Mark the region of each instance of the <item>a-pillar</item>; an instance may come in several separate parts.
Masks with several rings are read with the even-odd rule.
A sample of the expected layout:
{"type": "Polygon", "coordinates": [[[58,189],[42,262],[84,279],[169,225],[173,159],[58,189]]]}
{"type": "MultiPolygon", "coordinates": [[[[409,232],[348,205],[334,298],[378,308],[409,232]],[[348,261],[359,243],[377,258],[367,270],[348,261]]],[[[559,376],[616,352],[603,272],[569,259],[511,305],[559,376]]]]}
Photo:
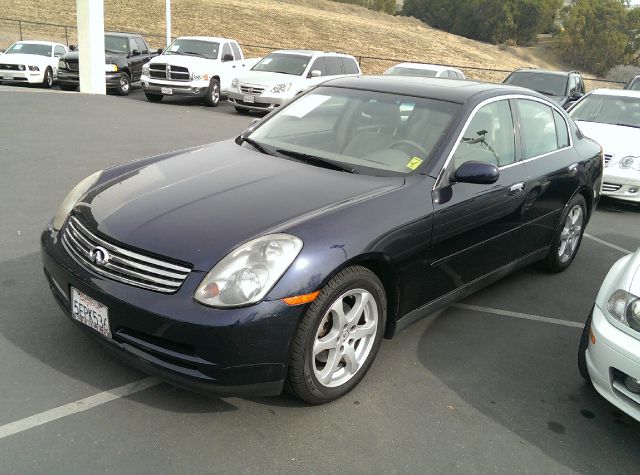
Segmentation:
{"type": "Polygon", "coordinates": [[[104,0],[76,0],[79,59],[80,85],[80,92],[92,94],[106,94],[105,71],[104,12],[104,0]]]}

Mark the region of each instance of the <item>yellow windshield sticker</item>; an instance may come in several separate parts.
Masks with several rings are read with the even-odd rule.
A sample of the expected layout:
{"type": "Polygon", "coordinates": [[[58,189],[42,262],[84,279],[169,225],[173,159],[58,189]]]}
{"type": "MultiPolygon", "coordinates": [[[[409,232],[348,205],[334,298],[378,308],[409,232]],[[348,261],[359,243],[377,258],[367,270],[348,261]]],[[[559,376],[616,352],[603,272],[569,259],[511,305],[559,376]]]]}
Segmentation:
{"type": "Polygon", "coordinates": [[[406,167],[412,170],[414,170],[419,167],[423,160],[419,158],[414,156],[407,164],[406,167]]]}

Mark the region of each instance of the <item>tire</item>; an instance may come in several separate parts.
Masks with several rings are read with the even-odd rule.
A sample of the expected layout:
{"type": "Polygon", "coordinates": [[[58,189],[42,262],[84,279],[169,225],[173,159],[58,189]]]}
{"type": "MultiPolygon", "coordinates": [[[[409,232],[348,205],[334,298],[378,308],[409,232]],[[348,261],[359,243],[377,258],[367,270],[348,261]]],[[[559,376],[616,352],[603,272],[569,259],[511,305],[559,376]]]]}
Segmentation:
{"type": "Polygon", "coordinates": [[[591,382],[591,379],[588,370],[586,359],[586,351],[587,351],[590,334],[590,329],[592,321],[592,313],[591,313],[585,324],[580,341],[578,352],[578,369],[580,374],[587,382],[591,382]]]}
{"type": "Polygon", "coordinates": [[[548,271],[555,272],[560,272],[568,268],[575,257],[581,243],[586,222],[586,204],[584,198],[581,194],[577,194],[568,203],[559,221],[558,227],[554,235],[549,252],[545,259],[544,265],[548,271]]]}
{"type": "Polygon", "coordinates": [[[287,390],[308,403],[321,404],[337,399],[352,390],[362,379],[370,367],[380,346],[385,329],[387,302],[383,285],[373,272],[361,266],[353,266],[342,270],[329,281],[309,307],[298,328],[292,342],[289,360],[287,390]],[[342,320],[336,312],[337,307],[341,310],[342,320]],[[357,304],[360,311],[350,312],[357,304]]]}
{"type": "Polygon", "coordinates": [[[50,67],[47,67],[45,70],[44,76],[43,78],[42,87],[48,89],[52,87],[53,83],[53,73],[50,67]]]}
{"type": "Polygon", "coordinates": [[[207,91],[207,95],[205,97],[205,104],[210,107],[215,107],[219,104],[220,98],[220,83],[216,78],[211,79],[209,87],[207,91]]]}
{"type": "Polygon", "coordinates": [[[161,94],[156,94],[145,92],[145,95],[148,101],[153,102],[158,102],[162,101],[163,97],[163,95],[161,94]]]}
{"type": "Polygon", "coordinates": [[[66,91],[75,91],[77,90],[77,86],[73,85],[65,84],[60,84],[59,86],[61,90],[66,91]]]}
{"type": "Polygon", "coordinates": [[[116,93],[120,96],[124,96],[128,95],[131,87],[131,83],[130,76],[126,73],[123,72],[117,84],[116,89],[116,93]]]}

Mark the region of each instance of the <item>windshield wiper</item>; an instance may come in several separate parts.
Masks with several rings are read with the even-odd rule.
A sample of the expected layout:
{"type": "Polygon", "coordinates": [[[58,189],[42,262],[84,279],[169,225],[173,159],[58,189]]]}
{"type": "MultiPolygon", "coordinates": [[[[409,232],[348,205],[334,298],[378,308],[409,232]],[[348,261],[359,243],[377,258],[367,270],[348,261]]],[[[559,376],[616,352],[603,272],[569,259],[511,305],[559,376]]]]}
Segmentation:
{"type": "Polygon", "coordinates": [[[629,127],[634,128],[640,128],[640,125],[627,124],[623,123],[616,123],[613,125],[629,127]]]}
{"type": "Polygon", "coordinates": [[[248,137],[241,135],[240,135],[236,141],[237,144],[240,145],[244,142],[248,143],[249,144],[261,153],[269,155],[275,155],[269,151],[267,147],[266,147],[260,143],[248,137]]]}
{"type": "Polygon", "coordinates": [[[357,170],[351,166],[342,164],[334,161],[308,154],[282,149],[277,149],[276,152],[289,157],[302,161],[326,168],[355,174],[359,174],[357,170]]]}
{"type": "Polygon", "coordinates": [[[194,55],[199,56],[205,58],[207,58],[208,57],[203,54],[198,52],[188,51],[182,51],[181,54],[188,55],[194,55]]]}

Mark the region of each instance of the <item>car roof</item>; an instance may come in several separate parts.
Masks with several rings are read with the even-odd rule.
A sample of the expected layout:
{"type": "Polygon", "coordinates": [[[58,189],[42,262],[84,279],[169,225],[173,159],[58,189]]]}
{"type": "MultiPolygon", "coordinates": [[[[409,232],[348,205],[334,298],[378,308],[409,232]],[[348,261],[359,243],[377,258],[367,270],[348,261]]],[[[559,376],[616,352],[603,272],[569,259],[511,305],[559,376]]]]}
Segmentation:
{"type": "Polygon", "coordinates": [[[640,99],[640,91],[635,90],[615,89],[609,89],[603,88],[601,89],[597,89],[590,92],[589,95],[603,95],[612,96],[629,97],[636,98],[640,99]]]}
{"type": "Polygon", "coordinates": [[[318,55],[328,56],[353,57],[347,54],[335,52],[330,52],[318,50],[296,49],[283,49],[277,50],[271,53],[289,54],[293,54],[313,56],[318,55]]]}
{"type": "Polygon", "coordinates": [[[512,73],[521,73],[526,72],[524,73],[541,74],[547,74],[561,76],[567,76],[570,74],[581,74],[576,71],[563,71],[547,70],[543,70],[535,68],[520,68],[513,71],[512,73]]]}
{"type": "Polygon", "coordinates": [[[217,42],[236,41],[226,38],[218,37],[202,36],[182,36],[176,39],[200,40],[213,42],[217,42]]]}
{"type": "Polygon", "coordinates": [[[47,41],[33,40],[19,40],[21,41],[16,41],[15,44],[40,44],[49,46],[53,46],[60,45],[65,46],[61,43],[47,41]]]}
{"type": "Polygon", "coordinates": [[[402,62],[404,63],[399,63],[391,67],[408,67],[416,69],[436,71],[441,71],[450,70],[459,71],[457,68],[449,66],[445,66],[432,64],[422,63],[406,62],[402,62]]]}
{"type": "Polygon", "coordinates": [[[141,35],[137,33],[114,32],[112,32],[104,31],[106,32],[103,33],[106,35],[114,36],[127,37],[136,36],[140,37],[141,35]]]}
{"type": "Polygon", "coordinates": [[[490,95],[525,95],[540,98],[545,97],[540,94],[522,87],[456,79],[449,79],[445,81],[441,79],[403,76],[351,76],[325,81],[321,86],[328,86],[357,89],[419,97],[430,98],[459,103],[464,103],[476,95],[483,93],[490,95]]]}

